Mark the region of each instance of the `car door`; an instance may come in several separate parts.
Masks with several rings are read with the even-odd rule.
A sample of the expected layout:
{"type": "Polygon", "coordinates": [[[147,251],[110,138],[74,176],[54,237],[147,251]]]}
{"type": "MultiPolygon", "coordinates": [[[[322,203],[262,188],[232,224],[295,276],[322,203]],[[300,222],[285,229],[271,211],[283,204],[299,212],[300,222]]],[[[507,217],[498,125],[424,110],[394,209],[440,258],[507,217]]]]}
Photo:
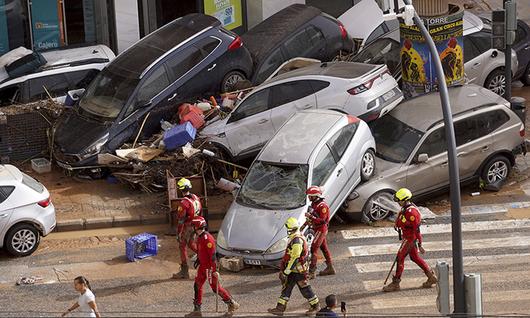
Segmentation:
{"type": "Polygon", "coordinates": [[[471,36],[464,36],[464,56],[465,70],[465,74],[468,79],[470,83],[474,83],[478,85],[482,86],[483,82],[479,82],[481,77],[482,69],[486,61],[486,56],[481,51],[475,43],[471,40],[471,36]]]}
{"type": "MultiPolygon", "coordinates": [[[[307,30],[306,32],[307,26],[295,32],[292,36],[291,34],[284,42],[284,47],[287,53],[287,58],[289,59],[297,57],[304,57],[315,58],[319,56],[319,52],[325,51],[325,45],[323,48],[322,44],[318,44],[314,47],[311,43],[310,35],[307,30]]],[[[310,33],[315,36],[314,30],[310,33]]]]}
{"type": "Polygon", "coordinates": [[[316,185],[322,187],[324,190],[324,196],[327,200],[332,212],[335,212],[338,207],[340,194],[342,190],[346,185],[348,181],[348,174],[343,164],[337,161],[328,144],[326,143],[319,149],[312,165],[311,185],[316,185]]]}
{"type": "Polygon", "coordinates": [[[421,142],[420,140],[421,145],[416,152],[407,169],[406,186],[414,193],[420,194],[430,192],[447,184],[449,179],[448,170],[447,146],[445,136],[444,126],[432,130],[421,142]],[[417,159],[420,154],[428,154],[428,161],[421,163],[417,162],[417,159]]]}
{"type": "Polygon", "coordinates": [[[517,57],[519,64],[519,69],[516,75],[522,75],[525,70],[530,62],[530,30],[526,24],[522,21],[518,21],[518,24],[516,32],[516,36],[515,41],[513,45],[513,49],[517,52],[517,57]]]}
{"type": "Polygon", "coordinates": [[[311,57],[324,61],[328,60],[327,47],[327,42],[325,37],[322,31],[317,27],[313,25],[309,25],[304,29],[310,41],[313,52],[311,57]]]}
{"type": "Polygon", "coordinates": [[[213,94],[219,92],[220,89],[221,79],[225,74],[220,74],[221,68],[219,64],[218,66],[217,59],[220,54],[215,50],[222,44],[220,39],[213,37],[207,37],[194,43],[195,47],[200,50],[203,60],[195,67],[197,67],[192,78],[185,83],[183,87],[193,86],[192,91],[197,92],[200,94],[213,94]]]}
{"type": "Polygon", "coordinates": [[[10,207],[8,207],[6,203],[8,198],[13,192],[15,188],[14,186],[0,186],[0,233],[2,233],[6,228],[8,224],[13,211],[10,207]]]}
{"type": "Polygon", "coordinates": [[[316,97],[309,81],[305,80],[294,81],[286,82],[270,87],[272,93],[270,106],[271,110],[271,118],[274,130],[277,131],[292,115],[298,111],[309,109],[316,109],[316,97]]]}
{"type": "Polygon", "coordinates": [[[225,128],[225,132],[231,152],[235,156],[242,156],[256,152],[263,147],[265,143],[271,139],[274,134],[274,130],[271,119],[271,110],[269,109],[270,89],[266,88],[259,91],[254,92],[243,100],[230,115],[225,128]]]}

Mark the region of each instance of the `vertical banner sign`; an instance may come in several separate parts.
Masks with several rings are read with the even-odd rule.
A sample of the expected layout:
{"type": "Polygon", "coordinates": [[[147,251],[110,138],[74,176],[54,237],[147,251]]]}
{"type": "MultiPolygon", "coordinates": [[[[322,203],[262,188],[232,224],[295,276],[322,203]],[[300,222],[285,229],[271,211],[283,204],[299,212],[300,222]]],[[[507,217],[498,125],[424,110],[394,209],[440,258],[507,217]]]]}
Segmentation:
{"type": "MultiPolygon", "coordinates": [[[[403,21],[400,21],[400,27],[401,49],[400,55],[402,70],[403,91],[406,98],[418,96],[438,89],[438,80],[435,69],[434,63],[427,44],[419,29],[415,25],[411,26],[405,25],[403,21]]],[[[421,17],[435,43],[441,61],[445,76],[445,80],[448,86],[464,85],[463,32],[463,10],[457,6],[450,4],[450,14],[445,16],[429,18],[421,17]]]]}
{"type": "Polygon", "coordinates": [[[230,30],[240,27],[243,23],[242,6],[242,0],[204,0],[204,13],[215,17],[220,21],[224,27],[230,30]]]}
{"type": "Polygon", "coordinates": [[[9,51],[9,44],[8,31],[7,22],[6,11],[7,9],[5,5],[5,1],[4,0],[0,0],[0,55],[1,55],[9,51]]]}
{"type": "Polygon", "coordinates": [[[41,50],[53,48],[59,48],[61,39],[58,11],[59,9],[57,0],[33,0],[31,3],[31,13],[33,40],[34,50],[41,50]]]}

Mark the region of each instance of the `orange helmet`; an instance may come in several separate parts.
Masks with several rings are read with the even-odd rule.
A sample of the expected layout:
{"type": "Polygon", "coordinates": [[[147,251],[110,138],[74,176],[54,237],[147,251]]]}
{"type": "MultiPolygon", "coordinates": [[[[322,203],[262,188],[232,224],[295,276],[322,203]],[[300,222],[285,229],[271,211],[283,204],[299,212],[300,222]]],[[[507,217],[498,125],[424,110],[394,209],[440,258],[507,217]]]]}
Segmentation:
{"type": "Polygon", "coordinates": [[[206,228],[207,224],[206,220],[202,217],[200,216],[196,216],[192,219],[191,224],[192,228],[195,230],[202,228],[206,228]]]}
{"type": "Polygon", "coordinates": [[[307,196],[311,196],[322,197],[322,189],[320,187],[316,186],[311,186],[306,190],[306,194],[307,196]]]}

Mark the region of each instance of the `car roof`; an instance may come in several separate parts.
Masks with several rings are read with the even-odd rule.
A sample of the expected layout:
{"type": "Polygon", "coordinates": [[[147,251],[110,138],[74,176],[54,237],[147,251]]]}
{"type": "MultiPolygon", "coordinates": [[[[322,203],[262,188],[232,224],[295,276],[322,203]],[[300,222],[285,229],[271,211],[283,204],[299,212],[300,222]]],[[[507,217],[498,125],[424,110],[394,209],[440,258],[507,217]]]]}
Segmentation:
{"type": "Polygon", "coordinates": [[[21,180],[22,178],[22,174],[19,169],[12,165],[0,165],[0,183],[4,183],[21,180]]]}
{"type": "Polygon", "coordinates": [[[151,67],[153,62],[157,61],[158,59],[182,44],[192,37],[209,28],[221,26],[221,22],[214,17],[198,13],[190,14],[173,21],[143,38],[139,41],[117,56],[116,58],[108,67],[122,73],[126,73],[125,76],[139,78],[147,70],[151,67]]]}
{"type": "Polygon", "coordinates": [[[265,83],[267,84],[290,78],[301,76],[325,76],[349,79],[360,77],[383,66],[377,65],[352,62],[326,62],[322,63],[318,63],[294,70],[274,77],[265,83]]]}
{"type": "Polygon", "coordinates": [[[479,17],[472,13],[467,11],[464,11],[463,24],[463,31],[464,35],[466,35],[481,31],[484,27],[484,25],[483,21],[479,17]]]}
{"type": "Polygon", "coordinates": [[[309,110],[296,113],[283,125],[266,145],[262,151],[258,156],[257,160],[269,162],[296,164],[307,164],[315,147],[328,133],[338,121],[342,119],[345,115],[335,111],[319,109],[321,110],[309,110]]]}
{"type": "Polygon", "coordinates": [[[314,7],[301,4],[294,4],[276,13],[255,26],[242,35],[243,42],[252,55],[255,64],[257,64],[267,57],[270,50],[274,48],[285,38],[301,26],[322,13],[322,11],[314,7]]]}
{"type": "MultiPolygon", "coordinates": [[[[393,109],[389,114],[397,119],[418,130],[424,132],[438,122],[443,121],[442,106],[441,108],[440,96],[438,92],[434,92],[404,101],[393,109]]],[[[454,117],[462,113],[484,105],[504,105],[508,102],[498,95],[487,89],[474,84],[462,85],[464,86],[452,87],[448,89],[452,113],[454,117]]]]}

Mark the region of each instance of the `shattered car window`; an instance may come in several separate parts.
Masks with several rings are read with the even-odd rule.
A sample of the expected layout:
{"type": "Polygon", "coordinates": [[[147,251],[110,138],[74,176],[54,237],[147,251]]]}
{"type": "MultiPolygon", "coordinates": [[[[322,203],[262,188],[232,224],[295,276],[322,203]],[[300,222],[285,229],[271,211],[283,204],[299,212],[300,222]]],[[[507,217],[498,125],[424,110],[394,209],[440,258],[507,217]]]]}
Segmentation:
{"type": "Polygon", "coordinates": [[[308,171],[308,165],[280,165],[257,161],[253,165],[248,173],[236,199],[238,203],[245,205],[268,209],[294,209],[305,205],[306,201],[305,191],[307,187],[308,171]]]}
{"type": "Polygon", "coordinates": [[[79,105],[85,111],[93,115],[106,118],[115,118],[119,115],[121,110],[135,89],[139,81],[138,77],[133,75],[133,73],[129,73],[124,70],[120,71],[114,68],[104,68],[91,83],[87,89],[85,96],[81,99],[79,105]]]}
{"type": "Polygon", "coordinates": [[[386,115],[381,118],[369,124],[376,142],[377,156],[385,160],[398,163],[405,162],[422,137],[424,133],[409,126],[390,115],[386,115]]]}

